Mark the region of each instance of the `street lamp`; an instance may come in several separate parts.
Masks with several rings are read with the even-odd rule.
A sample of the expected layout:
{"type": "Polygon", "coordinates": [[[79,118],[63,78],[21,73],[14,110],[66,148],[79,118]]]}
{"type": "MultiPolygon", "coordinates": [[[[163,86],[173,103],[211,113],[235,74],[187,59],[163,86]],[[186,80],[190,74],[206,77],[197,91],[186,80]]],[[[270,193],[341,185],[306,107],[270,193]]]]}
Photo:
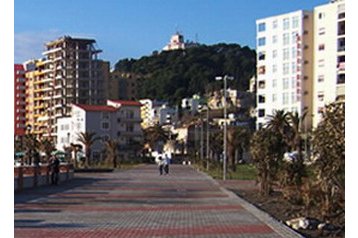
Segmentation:
{"type": "Polygon", "coordinates": [[[226,180],[227,167],[226,163],[227,163],[227,124],[227,111],[226,107],[227,89],[227,79],[231,80],[235,79],[231,76],[226,75],[224,76],[219,76],[215,77],[215,80],[221,81],[222,79],[224,82],[224,106],[224,126],[223,145],[223,180],[226,180]]]}

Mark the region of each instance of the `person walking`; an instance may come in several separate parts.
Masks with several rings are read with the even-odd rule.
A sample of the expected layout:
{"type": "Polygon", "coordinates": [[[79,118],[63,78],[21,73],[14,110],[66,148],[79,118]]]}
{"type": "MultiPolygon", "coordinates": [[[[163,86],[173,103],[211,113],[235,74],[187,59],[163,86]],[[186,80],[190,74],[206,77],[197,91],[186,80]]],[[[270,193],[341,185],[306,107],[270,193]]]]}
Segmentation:
{"type": "Polygon", "coordinates": [[[59,159],[55,156],[51,159],[50,163],[51,179],[51,184],[56,185],[58,184],[59,180],[59,169],[60,163],[59,159]]]}
{"type": "Polygon", "coordinates": [[[155,159],[156,164],[157,163],[159,171],[159,174],[162,175],[163,173],[164,160],[163,155],[158,153],[155,159]]]}
{"type": "Polygon", "coordinates": [[[170,154],[166,153],[165,156],[164,161],[163,165],[164,163],[164,171],[166,175],[169,174],[169,166],[171,158],[170,154]]]}

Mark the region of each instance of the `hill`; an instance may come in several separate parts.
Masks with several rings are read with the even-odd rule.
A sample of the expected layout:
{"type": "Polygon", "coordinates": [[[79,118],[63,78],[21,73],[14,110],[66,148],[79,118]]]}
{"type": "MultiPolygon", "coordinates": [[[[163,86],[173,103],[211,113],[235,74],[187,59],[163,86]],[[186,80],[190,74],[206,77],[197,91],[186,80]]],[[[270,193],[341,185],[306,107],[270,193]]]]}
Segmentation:
{"type": "Polygon", "coordinates": [[[147,98],[166,99],[173,103],[177,103],[181,98],[190,97],[196,93],[201,95],[223,87],[221,82],[215,81],[215,76],[228,74],[236,78],[232,82],[228,82],[229,87],[241,90],[247,90],[249,86],[249,80],[255,74],[256,68],[256,55],[255,51],[246,46],[242,47],[237,44],[225,44],[224,43],[209,46],[205,45],[201,45],[183,50],[168,51],[164,51],[158,54],[154,54],[150,56],[144,56],[139,59],[127,59],[119,60],[115,65],[115,70],[126,72],[139,76],[139,81],[138,98],[147,98]]]}

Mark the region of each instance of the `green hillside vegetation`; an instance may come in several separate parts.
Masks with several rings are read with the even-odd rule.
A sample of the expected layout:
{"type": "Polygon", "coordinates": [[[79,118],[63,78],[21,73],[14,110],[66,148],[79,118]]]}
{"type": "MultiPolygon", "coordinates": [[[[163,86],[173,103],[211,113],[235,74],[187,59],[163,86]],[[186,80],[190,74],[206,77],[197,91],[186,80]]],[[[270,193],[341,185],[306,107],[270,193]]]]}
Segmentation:
{"type": "Polygon", "coordinates": [[[115,70],[131,73],[139,76],[139,94],[137,98],[166,99],[173,103],[178,103],[182,97],[190,97],[196,93],[201,95],[222,88],[222,82],[215,81],[215,76],[227,74],[235,77],[232,82],[228,82],[229,87],[241,90],[247,90],[249,86],[249,80],[255,74],[256,64],[256,55],[255,51],[246,46],[242,47],[237,44],[224,44],[223,43],[210,46],[202,45],[184,50],[164,51],[160,53],[142,57],[138,60],[134,59],[127,59],[119,60],[115,66],[115,70]]]}

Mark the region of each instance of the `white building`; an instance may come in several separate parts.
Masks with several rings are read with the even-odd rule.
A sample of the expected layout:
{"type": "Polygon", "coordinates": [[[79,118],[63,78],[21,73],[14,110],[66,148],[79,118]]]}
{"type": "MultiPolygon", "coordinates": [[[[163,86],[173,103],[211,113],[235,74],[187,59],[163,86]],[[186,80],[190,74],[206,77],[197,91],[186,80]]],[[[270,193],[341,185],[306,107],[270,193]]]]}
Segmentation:
{"type": "Polygon", "coordinates": [[[313,105],[313,125],[316,127],[321,118],[320,113],[324,107],[326,105],[337,100],[344,100],[345,96],[345,0],[340,0],[338,1],[332,1],[331,3],[316,7],[314,10],[314,70],[313,105]]]}
{"type": "Polygon", "coordinates": [[[153,126],[157,124],[162,125],[168,123],[173,123],[177,121],[178,119],[178,112],[177,108],[175,108],[169,107],[167,102],[148,99],[141,99],[143,100],[139,100],[142,105],[141,110],[142,126],[143,128],[147,128],[153,126]]]}
{"type": "Polygon", "coordinates": [[[182,35],[178,32],[175,33],[175,34],[171,36],[170,42],[163,48],[163,51],[176,50],[181,49],[185,49],[184,36],[182,35]]]}
{"type": "Polygon", "coordinates": [[[74,104],[72,105],[71,116],[58,119],[57,129],[58,133],[56,149],[63,150],[64,146],[68,147],[71,143],[76,144],[81,144],[78,140],[78,135],[82,132],[95,132],[97,137],[104,139],[96,141],[92,148],[92,158],[97,159],[101,158],[103,149],[103,140],[112,139],[117,139],[119,143],[119,146],[123,151],[134,142],[138,142],[142,140],[143,134],[140,124],[141,120],[140,115],[140,109],[141,105],[139,102],[131,101],[108,100],[106,105],[94,105],[74,104]]]}
{"type": "MultiPolygon", "coordinates": [[[[268,115],[272,115],[275,110],[282,110],[301,113],[305,110],[308,110],[308,114],[312,113],[311,97],[312,93],[312,70],[313,54],[312,50],[313,44],[313,12],[299,10],[294,12],[257,20],[256,22],[257,26],[257,128],[264,126],[268,119],[268,115]]],[[[307,117],[306,126],[311,126],[310,117],[307,117]]]]}
{"type": "Polygon", "coordinates": [[[193,95],[192,98],[186,98],[182,99],[181,103],[181,107],[182,109],[187,110],[191,112],[191,114],[194,114],[198,112],[200,103],[200,96],[198,95],[193,95]]]}

